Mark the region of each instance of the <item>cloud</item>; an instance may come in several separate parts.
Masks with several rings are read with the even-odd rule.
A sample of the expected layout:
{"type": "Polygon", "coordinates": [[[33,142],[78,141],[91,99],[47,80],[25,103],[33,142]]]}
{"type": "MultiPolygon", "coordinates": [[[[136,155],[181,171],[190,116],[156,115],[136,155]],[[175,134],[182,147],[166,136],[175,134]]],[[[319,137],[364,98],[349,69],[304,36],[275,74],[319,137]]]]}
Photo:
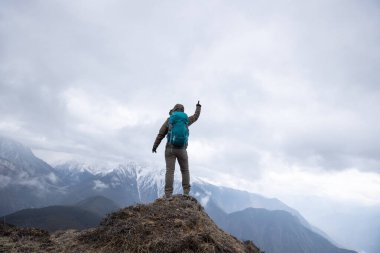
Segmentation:
{"type": "Polygon", "coordinates": [[[109,185],[106,184],[99,180],[95,180],[93,181],[94,183],[93,189],[96,190],[103,190],[109,188],[109,185]]]}
{"type": "Polygon", "coordinates": [[[200,199],[200,201],[202,205],[202,206],[206,206],[208,204],[210,197],[210,195],[206,195],[200,199]]]}
{"type": "Polygon", "coordinates": [[[10,185],[11,179],[11,178],[7,176],[1,175],[0,176],[0,188],[5,188],[9,183],[10,185]]]}
{"type": "Polygon", "coordinates": [[[285,195],[292,195],[293,194],[306,197],[306,196],[311,196],[338,201],[342,201],[364,205],[376,205],[380,204],[378,197],[380,190],[379,184],[380,182],[380,176],[375,173],[367,172],[363,173],[355,169],[351,169],[340,172],[325,172],[313,173],[297,170],[289,171],[282,173],[276,173],[270,172],[266,175],[269,176],[262,186],[265,187],[265,184],[271,182],[271,188],[277,188],[278,191],[276,195],[281,194],[280,192],[286,191],[285,195]],[[307,192],[302,191],[307,188],[307,192]]]}
{"type": "Polygon", "coordinates": [[[151,155],[151,147],[159,128],[168,115],[168,111],[175,103],[182,102],[190,115],[195,109],[195,103],[200,99],[203,106],[200,120],[191,127],[189,154],[196,173],[202,174],[201,168],[224,175],[233,175],[259,181],[267,168],[278,169],[293,166],[312,173],[317,170],[336,171],[351,170],[379,172],[379,120],[376,116],[380,103],[379,79],[380,53],[378,28],[380,24],[379,6],[376,1],[297,1],[292,4],[284,2],[270,3],[255,1],[194,1],[186,3],[163,2],[151,4],[112,0],[107,2],[97,1],[55,2],[35,1],[21,4],[17,1],[3,1],[0,13],[3,24],[0,29],[0,133],[18,139],[43,155],[46,160],[57,160],[59,155],[104,160],[122,160],[126,157],[151,161],[162,160],[163,142],[159,149],[159,157],[151,155]]]}
{"type": "Polygon", "coordinates": [[[56,183],[58,181],[58,177],[53,173],[49,173],[46,177],[51,183],[56,183]]]}
{"type": "Polygon", "coordinates": [[[364,172],[354,168],[339,171],[313,170],[307,169],[289,164],[286,166],[281,162],[282,168],[267,168],[263,170],[259,179],[252,181],[252,177],[244,177],[237,175],[222,174],[215,179],[211,179],[213,184],[230,187],[237,189],[258,193],[268,197],[275,197],[294,207],[298,210],[306,210],[315,218],[318,214],[310,210],[310,203],[314,200],[321,200],[330,204],[319,208],[327,210],[331,209],[332,204],[337,205],[343,202],[346,206],[364,208],[380,206],[380,201],[378,197],[380,190],[380,177],[378,173],[374,172],[364,172]]]}

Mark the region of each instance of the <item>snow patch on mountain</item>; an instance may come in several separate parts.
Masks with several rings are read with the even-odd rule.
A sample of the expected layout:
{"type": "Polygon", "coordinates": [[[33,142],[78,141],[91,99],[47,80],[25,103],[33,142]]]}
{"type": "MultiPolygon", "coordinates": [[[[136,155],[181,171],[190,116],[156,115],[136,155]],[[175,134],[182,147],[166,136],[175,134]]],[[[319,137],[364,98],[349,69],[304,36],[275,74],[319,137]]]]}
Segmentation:
{"type": "Polygon", "coordinates": [[[27,157],[34,156],[30,148],[27,147],[20,143],[5,137],[0,136],[0,157],[5,158],[6,158],[10,157],[16,160],[23,159],[26,155],[27,157]]]}
{"type": "Polygon", "coordinates": [[[118,166],[118,164],[117,163],[109,162],[103,162],[105,161],[98,162],[83,160],[68,160],[70,161],[65,161],[55,162],[54,167],[58,169],[63,168],[67,171],[71,173],[84,172],[89,172],[93,174],[106,173],[108,173],[118,166]]]}

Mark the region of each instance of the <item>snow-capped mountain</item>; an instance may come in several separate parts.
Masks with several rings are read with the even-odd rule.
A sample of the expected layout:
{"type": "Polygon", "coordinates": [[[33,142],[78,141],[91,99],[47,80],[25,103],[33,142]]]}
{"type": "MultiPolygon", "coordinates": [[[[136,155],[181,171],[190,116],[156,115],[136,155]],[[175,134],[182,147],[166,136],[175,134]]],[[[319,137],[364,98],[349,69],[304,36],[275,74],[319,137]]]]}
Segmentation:
{"type": "MultiPolygon", "coordinates": [[[[68,202],[85,198],[95,195],[102,195],[115,201],[121,206],[124,206],[136,203],[145,203],[150,202],[163,195],[164,191],[164,186],[165,170],[162,168],[156,168],[148,166],[143,166],[133,161],[129,161],[122,164],[119,164],[114,167],[108,168],[102,172],[95,172],[91,166],[87,166],[83,168],[82,164],[77,162],[67,162],[55,167],[56,173],[60,176],[62,181],[65,182],[66,196],[64,202],[68,202]],[[79,168],[74,166],[79,164],[79,168]]],[[[180,191],[180,185],[176,180],[175,187],[176,191],[180,191]]]]}
{"type": "MultiPolygon", "coordinates": [[[[18,142],[5,138],[0,138],[0,184],[2,200],[6,199],[4,194],[17,190],[21,193],[8,201],[13,203],[17,199],[23,199],[24,189],[27,191],[26,195],[37,195],[30,201],[26,201],[20,206],[10,204],[11,208],[6,208],[3,200],[1,209],[7,209],[11,212],[23,208],[41,206],[59,203],[72,203],[93,196],[102,195],[113,200],[120,206],[125,206],[130,204],[151,202],[164,194],[165,169],[161,167],[145,166],[133,161],[128,161],[121,164],[93,164],[75,161],[67,161],[52,167],[40,159],[34,156],[31,150],[18,142]],[[35,203],[31,204],[37,196],[45,196],[35,203]],[[47,196],[54,195],[54,202],[47,196]]],[[[213,185],[204,180],[197,178],[192,179],[192,193],[206,206],[210,198],[218,206],[228,213],[250,207],[258,207],[270,210],[285,210],[301,218],[296,210],[292,209],[277,199],[271,199],[255,194],[213,185]]],[[[181,193],[180,174],[177,170],[174,189],[176,193],[181,193]]],[[[2,215],[6,212],[1,210],[2,215]]]]}
{"type": "Polygon", "coordinates": [[[52,167],[40,159],[34,156],[31,150],[20,143],[16,142],[4,137],[0,137],[0,160],[1,176],[0,187],[5,187],[9,184],[14,184],[38,187],[51,185],[52,186],[56,184],[59,179],[56,176],[52,167]]]}
{"type": "MultiPolygon", "coordinates": [[[[101,164],[72,161],[67,161],[52,167],[34,155],[31,150],[20,143],[6,138],[0,138],[0,187],[2,200],[0,214],[16,211],[23,208],[43,206],[51,204],[69,204],[93,196],[102,195],[113,200],[120,206],[125,206],[136,203],[148,203],[164,195],[165,168],[144,165],[131,161],[127,161],[121,164],[115,164],[109,163],[101,164]],[[21,204],[15,204],[18,200],[21,204]]],[[[192,178],[192,192],[206,207],[209,200],[228,213],[241,210],[250,207],[272,210],[284,210],[296,216],[306,225],[308,224],[297,211],[289,207],[279,200],[266,198],[261,195],[213,185],[204,180],[197,178],[192,178]]],[[[181,193],[182,189],[180,181],[180,174],[178,169],[175,174],[175,178],[174,193],[181,193]]]]}
{"type": "MultiPolygon", "coordinates": [[[[43,207],[51,205],[69,205],[94,196],[103,196],[115,202],[118,206],[123,207],[133,204],[150,202],[162,196],[164,192],[165,169],[153,166],[145,165],[130,161],[119,164],[110,164],[106,165],[85,163],[72,161],[63,163],[52,167],[34,155],[32,151],[21,144],[5,138],[0,138],[0,216],[8,214],[22,209],[36,207],[43,207]]],[[[213,185],[204,180],[197,178],[193,178],[191,194],[198,199],[212,218],[222,227],[229,229],[228,217],[232,214],[247,208],[262,208],[268,211],[265,215],[273,215],[267,210],[281,210],[300,222],[305,229],[314,230],[299,213],[279,200],[266,198],[256,194],[213,185]]],[[[177,169],[175,176],[174,193],[181,193],[182,189],[180,182],[180,173],[177,169]]],[[[264,225],[263,234],[268,232],[271,228],[264,225]]],[[[275,226],[283,226],[283,223],[275,226]]],[[[295,238],[294,244],[298,243],[295,238]]],[[[272,220],[269,216],[268,221],[272,220]]]]}
{"type": "MultiPolygon", "coordinates": [[[[52,167],[33,155],[32,151],[21,144],[6,138],[0,138],[0,167],[1,171],[0,178],[0,195],[2,200],[0,214],[4,214],[16,211],[23,208],[38,207],[54,204],[69,204],[93,196],[102,195],[113,200],[120,206],[126,206],[131,204],[151,202],[164,194],[165,169],[161,167],[145,166],[132,161],[128,161],[122,164],[107,164],[109,166],[70,161],[52,167]]],[[[226,212],[241,210],[247,207],[263,207],[271,210],[276,209],[284,210],[297,213],[278,200],[269,199],[254,194],[212,185],[201,179],[194,179],[192,183],[192,194],[200,199],[205,206],[210,198],[226,212]]],[[[180,173],[176,170],[175,193],[181,193],[180,173]]]]}
{"type": "Polygon", "coordinates": [[[0,197],[1,201],[0,206],[0,214],[3,214],[26,208],[41,206],[54,203],[58,200],[56,196],[61,194],[62,183],[59,177],[55,174],[55,170],[49,165],[40,159],[34,156],[31,150],[20,143],[14,141],[0,136],[0,197]]]}

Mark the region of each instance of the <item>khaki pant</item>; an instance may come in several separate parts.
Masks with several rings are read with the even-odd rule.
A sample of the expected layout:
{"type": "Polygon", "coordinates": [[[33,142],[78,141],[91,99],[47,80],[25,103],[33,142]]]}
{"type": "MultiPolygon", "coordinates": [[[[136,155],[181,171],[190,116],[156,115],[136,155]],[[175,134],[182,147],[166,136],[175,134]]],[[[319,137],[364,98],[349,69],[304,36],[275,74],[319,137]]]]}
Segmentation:
{"type": "Polygon", "coordinates": [[[185,148],[181,149],[177,148],[173,148],[169,146],[165,150],[166,171],[165,182],[165,195],[168,196],[172,195],[173,191],[173,186],[175,166],[176,158],[179,164],[182,176],[182,185],[184,194],[189,194],[190,190],[190,181],[189,168],[187,151],[185,148]]]}

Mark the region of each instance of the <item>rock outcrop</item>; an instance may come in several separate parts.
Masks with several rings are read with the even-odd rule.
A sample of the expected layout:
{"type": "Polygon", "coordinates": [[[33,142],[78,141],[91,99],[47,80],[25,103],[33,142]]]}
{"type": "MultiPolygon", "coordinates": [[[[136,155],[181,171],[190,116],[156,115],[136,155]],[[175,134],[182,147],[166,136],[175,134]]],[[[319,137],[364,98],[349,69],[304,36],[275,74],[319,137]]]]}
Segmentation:
{"type": "Polygon", "coordinates": [[[73,230],[56,232],[50,235],[42,230],[20,228],[4,225],[0,226],[0,252],[108,252],[141,252],[174,253],[181,252],[194,253],[198,252],[233,253],[237,252],[260,253],[259,249],[250,241],[242,242],[220,229],[209,217],[196,199],[188,196],[177,195],[168,199],[158,199],[153,203],[145,205],[138,205],[125,208],[111,214],[106,217],[97,228],[80,231],[73,230]]]}

